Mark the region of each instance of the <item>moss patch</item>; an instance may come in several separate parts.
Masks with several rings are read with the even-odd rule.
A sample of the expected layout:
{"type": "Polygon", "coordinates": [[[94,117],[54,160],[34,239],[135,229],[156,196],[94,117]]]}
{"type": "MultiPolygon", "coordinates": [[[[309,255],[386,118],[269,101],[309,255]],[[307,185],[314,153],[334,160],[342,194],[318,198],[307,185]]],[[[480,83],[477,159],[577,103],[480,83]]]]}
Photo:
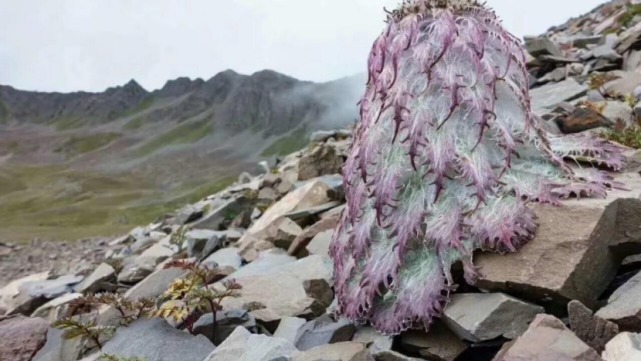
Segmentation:
{"type": "Polygon", "coordinates": [[[282,156],[287,155],[302,149],[309,143],[308,137],[308,133],[307,128],[303,127],[296,130],[292,133],[288,135],[284,136],[277,140],[271,145],[262,152],[261,156],[265,157],[278,156],[282,156]]]}
{"type": "Polygon", "coordinates": [[[193,143],[205,137],[211,133],[213,129],[212,125],[209,119],[199,121],[185,124],[182,124],[170,131],[161,135],[145,144],[137,150],[137,155],[144,156],[151,154],[158,150],[168,146],[193,143]]]}
{"type": "Polygon", "coordinates": [[[71,157],[91,152],[99,149],[111,143],[115,140],[121,137],[121,134],[115,133],[104,133],[100,134],[95,134],[87,136],[77,137],[75,136],[70,138],[54,151],[58,153],[64,153],[66,156],[71,157]]]}

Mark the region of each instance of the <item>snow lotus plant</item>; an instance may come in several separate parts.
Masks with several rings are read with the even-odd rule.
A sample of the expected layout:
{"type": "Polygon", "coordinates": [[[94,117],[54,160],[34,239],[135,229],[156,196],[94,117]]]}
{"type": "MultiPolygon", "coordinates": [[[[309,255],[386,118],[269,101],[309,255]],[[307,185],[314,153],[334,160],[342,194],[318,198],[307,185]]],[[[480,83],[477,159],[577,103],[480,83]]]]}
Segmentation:
{"type": "Polygon", "coordinates": [[[519,40],[505,30],[493,11],[472,0],[407,0],[397,9],[389,13],[386,29],[374,43],[368,61],[369,79],[360,105],[360,118],[343,172],[347,204],[331,244],[330,254],[334,261],[334,285],[338,302],[337,313],[357,323],[369,322],[382,333],[392,335],[417,326],[428,326],[441,312],[455,284],[449,270],[454,262],[462,261],[466,282],[473,283],[478,275],[471,258],[475,249],[499,252],[513,252],[533,237],[537,226],[527,202],[558,204],[561,198],[587,196],[605,197],[607,189],[615,185],[609,174],[589,166],[572,170],[564,161],[588,163],[617,171],[623,168],[624,159],[619,148],[602,140],[581,135],[559,136],[547,133],[531,111],[524,52],[519,40]]]}

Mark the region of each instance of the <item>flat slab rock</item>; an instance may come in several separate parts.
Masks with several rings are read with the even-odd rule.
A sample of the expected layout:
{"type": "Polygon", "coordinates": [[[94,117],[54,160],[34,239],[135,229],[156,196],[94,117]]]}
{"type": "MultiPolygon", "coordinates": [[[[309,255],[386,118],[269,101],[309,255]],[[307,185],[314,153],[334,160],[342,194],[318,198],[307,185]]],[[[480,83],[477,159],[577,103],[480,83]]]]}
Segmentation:
{"type": "Polygon", "coordinates": [[[318,280],[330,284],[332,271],[331,260],[320,256],[310,256],[295,262],[287,263],[278,267],[272,268],[258,275],[251,273],[243,273],[243,268],[240,269],[238,274],[234,273],[229,277],[236,279],[243,287],[240,298],[228,298],[223,301],[223,307],[227,309],[243,308],[248,304],[258,304],[265,306],[251,312],[257,319],[266,322],[277,321],[285,317],[312,315],[320,316],[330,304],[323,304],[321,295],[312,294],[305,286],[306,281],[318,280]]]}
{"type": "Polygon", "coordinates": [[[609,320],[618,324],[621,329],[628,331],[641,332],[641,271],[613,293],[609,299],[606,306],[597,311],[596,316],[609,320]]]}
{"type": "Polygon", "coordinates": [[[614,278],[623,257],[613,253],[610,245],[620,239],[625,239],[628,232],[636,232],[641,221],[641,177],[637,174],[625,173],[616,176],[617,180],[623,182],[631,191],[612,190],[606,199],[576,199],[564,201],[560,207],[545,205],[533,205],[539,226],[535,238],[515,253],[503,255],[492,253],[480,253],[476,258],[476,264],[480,269],[480,276],[477,284],[479,288],[494,292],[505,292],[526,300],[536,302],[549,301],[563,306],[571,300],[578,300],[591,307],[595,304],[597,299],[614,278]]]}
{"type": "Polygon", "coordinates": [[[139,320],[126,327],[120,327],[112,339],[104,345],[103,352],[109,354],[122,357],[139,357],[144,358],[148,361],[171,361],[175,360],[188,361],[203,361],[215,348],[213,344],[203,336],[193,336],[186,332],[180,331],[169,325],[165,320],[157,318],[139,320]]]}
{"type": "Polygon", "coordinates": [[[249,234],[256,234],[260,233],[270,226],[273,222],[291,212],[318,206],[326,203],[330,201],[328,197],[327,193],[330,188],[323,182],[318,180],[314,180],[291,192],[267,210],[261,217],[248,231],[249,234]]]}
{"type": "Polygon", "coordinates": [[[521,301],[513,297],[501,293],[487,294],[475,293],[471,294],[454,294],[444,312],[444,321],[459,337],[472,342],[476,342],[492,340],[502,336],[508,339],[514,339],[526,331],[530,322],[535,318],[537,314],[546,312],[543,307],[521,301]]]}
{"type": "Polygon", "coordinates": [[[237,327],[231,335],[210,354],[203,361],[271,361],[280,357],[287,359],[292,355],[298,351],[291,343],[284,339],[262,335],[258,335],[252,334],[243,327],[237,327]]]}
{"type": "Polygon", "coordinates": [[[552,361],[556,360],[565,361],[603,361],[598,353],[582,341],[568,329],[565,326],[561,321],[554,317],[549,315],[542,314],[537,316],[525,333],[516,340],[504,345],[493,361],[552,361]]]}

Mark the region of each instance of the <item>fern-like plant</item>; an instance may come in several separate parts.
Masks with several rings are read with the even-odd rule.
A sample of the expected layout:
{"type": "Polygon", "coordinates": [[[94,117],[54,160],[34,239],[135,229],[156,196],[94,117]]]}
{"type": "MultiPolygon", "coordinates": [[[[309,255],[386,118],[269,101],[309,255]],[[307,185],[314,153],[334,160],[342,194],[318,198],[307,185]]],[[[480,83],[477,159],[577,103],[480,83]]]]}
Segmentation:
{"type": "Polygon", "coordinates": [[[213,329],[212,340],[216,340],[216,332],[217,312],[223,309],[221,305],[224,299],[231,297],[239,297],[242,286],[232,279],[222,281],[220,285],[209,285],[224,277],[220,270],[217,266],[209,267],[194,261],[176,260],[166,264],[164,268],[177,268],[189,271],[189,275],[182,279],[175,280],[165,294],[165,299],[169,300],[157,311],[156,315],[164,318],[171,317],[175,320],[183,323],[190,333],[193,333],[193,326],[200,316],[208,312],[212,312],[213,322],[213,329]]]}
{"type": "Polygon", "coordinates": [[[103,346],[101,339],[101,337],[109,337],[112,335],[116,328],[111,326],[105,326],[97,325],[92,321],[84,322],[78,319],[70,317],[66,317],[55,321],[50,325],[54,328],[60,329],[64,331],[62,335],[64,339],[72,339],[80,337],[85,337],[93,342],[96,347],[101,350],[103,346]]]}
{"type": "Polygon", "coordinates": [[[467,282],[474,283],[478,274],[471,260],[475,249],[511,253],[533,237],[537,226],[528,202],[559,204],[561,198],[573,196],[603,196],[614,183],[608,173],[589,167],[574,170],[563,160],[584,161],[618,170],[623,169],[624,159],[619,148],[601,139],[582,135],[558,136],[547,133],[531,111],[525,55],[519,40],[504,29],[493,11],[474,0],[405,0],[399,8],[389,13],[385,30],[374,43],[368,61],[369,75],[365,93],[360,102],[360,119],[343,172],[347,204],[333,238],[329,252],[334,261],[334,284],[338,304],[337,313],[359,323],[370,322],[379,332],[392,335],[417,326],[427,327],[440,314],[455,284],[449,269],[454,262],[462,261],[467,282]]]}
{"type": "Polygon", "coordinates": [[[173,247],[175,247],[175,251],[179,253],[182,252],[185,242],[187,239],[187,233],[189,232],[190,228],[186,226],[181,226],[170,236],[169,241],[169,246],[166,246],[173,250],[173,247]]]}
{"type": "Polygon", "coordinates": [[[118,327],[112,326],[105,326],[96,324],[93,320],[87,320],[81,316],[90,312],[94,309],[101,305],[107,305],[112,307],[118,311],[120,316],[120,326],[125,326],[142,317],[150,317],[155,306],[155,302],[150,299],[144,298],[136,300],[130,300],[121,295],[110,293],[92,294],[77,298],[70,302],[66,316],[52,323],[51,327],[64,330],[63,338],[68,339],[73,339],[79,337],[85,337],[93,342],[96,347],[101,350],[103,345],[100,337],[106,338],[110,338],[118,327]]]}

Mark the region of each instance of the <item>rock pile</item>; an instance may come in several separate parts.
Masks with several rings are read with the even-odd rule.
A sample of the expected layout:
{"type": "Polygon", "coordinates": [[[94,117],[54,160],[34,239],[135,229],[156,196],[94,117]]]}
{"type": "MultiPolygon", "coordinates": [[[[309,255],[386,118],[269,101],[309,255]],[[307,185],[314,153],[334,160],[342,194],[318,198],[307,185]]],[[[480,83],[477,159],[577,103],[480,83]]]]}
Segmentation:
{"type": "MultiPolygon", "coordinates": [[[[641,360],[641,263],[636,255],[641,254],[641,153],[633,149],[626,152],[627,168],[615,178],[628,189],[610,191],[607,199],[569,199],[560,206],[533,205],[539,225],[536,238],[516,253],[503,256],[481,253],[474,256],[482,274],[476,285],[461,284],[439,320],[428,331],[412,330],[393,337],[378,334],[368,325],[355,325],[333,315],[332,263],[327,250],[345,201],[340,172],[351,140],[350,130],[314,133],[310,147],[284,158],[276,170],[257,176],[243,174],[237,184],[164,217],[161,222],[132,230],[129,234],[102,245],[100,257],[93,258],[93,266],[37,273],[14,280],[0,291],[0,360],[70,361],[95,360],[108,353],[114,360],[136,357],[149,361],[173,360],[242,361],[397,361],[420,360],[459,361],[585,360],[618,361],[641,360]],[[154,310],[166,310],[187,300],[176,297],[167,300],[167,290],[186,285],[188,270],[164,267],[174,259],[187,259],[202,265],[219,268],[216,277],[206,280],[211,287],[221,287],[233,279],[241,288],[236,297],[224,298],[215,314],[192,312],[179,319],[156,312],[124,325],[116,324],[118,306],[102,307],[93,312],[80,310],[77,301],[90,294],[114,292],[123,303],[149,299],[154,310]],[[95,340],[85,337],[70,338],[48,324],[70,313],[95,329],[112,330],[95,340]]],[[[533,106],[551,131],[569,133],[607,129],[619,122],[635,128],[641,110],[641,4],[612,2],[552,30],[543,36],[526,40],[532,79],[533,106]]],[[[0,258],[17,251],[12,246],[0,245],[0,258]]]]}

